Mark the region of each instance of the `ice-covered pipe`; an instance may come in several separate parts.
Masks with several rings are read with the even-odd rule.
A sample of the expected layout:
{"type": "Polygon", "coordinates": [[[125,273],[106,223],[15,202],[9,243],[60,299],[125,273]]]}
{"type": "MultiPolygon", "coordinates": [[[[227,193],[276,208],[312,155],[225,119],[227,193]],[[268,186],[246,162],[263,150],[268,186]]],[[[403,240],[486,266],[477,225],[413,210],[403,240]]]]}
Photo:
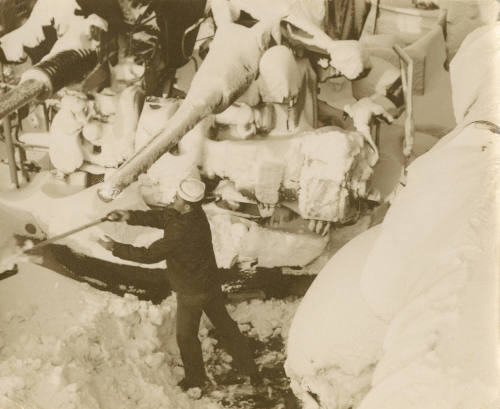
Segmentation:
{"type": "Polygon", "coordinates": [[[46,92],[51,83],[47,84],[43,81],[32,79],[30,79],[23,82],[13,89],[4,94],[0,102],[0,119],[2,119],[15,110],[20,108],[36,98],[46,92]]]}
{"type": "Polygon", "coordinates": [[[89,50],[67,50],[56,54],[48,59],[41,62],[29,69],[22,75],[20,84],[16,87],[3,95],[0,101],[0,119],[1,119],[35,99],[43,99],[47,98],[65,86],[82,81],[94,68],[97,64],[97,52],[89,50]]]}
{"type": "Polygon", "coordinates": [[[255,78],[258,72],[258,65],[263,52],[269,45],[272,26],[267,23],[261,22],[250,28],[231,23],[225,24],[218,29],[215,37],[210,46],[210,50],[193,79],[189,90],[184,101],[163,130],[118,169],[109,178],[98,191],[98,195],[102,200],[107,202],[113,200],[127,186],[138,178],[139,174],[146,171],[158,158],[177,144],[181,138],[203,118],[213,113],[220,113],[230,106],[248,87],[255,78]]]}

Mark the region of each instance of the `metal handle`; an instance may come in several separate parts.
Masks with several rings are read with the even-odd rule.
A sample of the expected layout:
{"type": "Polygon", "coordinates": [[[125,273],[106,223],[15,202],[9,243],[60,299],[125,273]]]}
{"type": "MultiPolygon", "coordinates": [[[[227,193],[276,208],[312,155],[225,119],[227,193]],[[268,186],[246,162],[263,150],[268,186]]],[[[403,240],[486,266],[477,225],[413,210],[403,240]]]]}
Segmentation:
{"type": "Polygon", "coordinates": [[[61,239],[88,228],[92,227],[101,223],[109,220],[108,215],[101,218],[81,226],[73,229],[66,232],[43,241],[37,244],[31,248],[24,251],[31,251],[45,246],[61,239]]]}

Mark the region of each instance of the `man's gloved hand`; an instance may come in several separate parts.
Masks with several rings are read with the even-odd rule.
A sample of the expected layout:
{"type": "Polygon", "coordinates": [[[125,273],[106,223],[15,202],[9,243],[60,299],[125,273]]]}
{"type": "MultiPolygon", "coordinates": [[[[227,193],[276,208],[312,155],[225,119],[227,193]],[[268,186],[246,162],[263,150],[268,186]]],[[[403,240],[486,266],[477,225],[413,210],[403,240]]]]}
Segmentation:
{"type": "Polygon", "coordinates": [[[108,221],[115,222],[127,221],[128,220],[130,216],[130,212],[126,210],[115,210],[111,212],[106,216],[108,221]]]}
{"type": "Polygon", "coordinates": [[[113,239],[106,235],[104,238],[105,239],[99,238],[97,239],[97,243],[103,247],[105,249],[112,252],[115,242],[113,239]]]}

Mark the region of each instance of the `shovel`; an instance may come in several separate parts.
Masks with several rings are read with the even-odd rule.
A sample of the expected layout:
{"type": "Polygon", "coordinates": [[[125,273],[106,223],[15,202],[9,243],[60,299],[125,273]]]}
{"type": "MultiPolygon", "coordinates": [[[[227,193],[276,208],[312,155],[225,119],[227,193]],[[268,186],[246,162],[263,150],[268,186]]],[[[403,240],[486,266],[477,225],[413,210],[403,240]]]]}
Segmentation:
{"type": "MultiPolygon", "coordinates": [[[[86,229],[97,225],[106,221],[111,221],[109,214],[108,215],[68,231],[45,240],[38,243],[32,247],[23,251],[23,253],[29,252],[43,247],[54,242],[86,229]]],[[[18,273],[18,267],[16,263],[12,269],[6,270],[0,273],[0,280],[10,277],[18,273]]]]}

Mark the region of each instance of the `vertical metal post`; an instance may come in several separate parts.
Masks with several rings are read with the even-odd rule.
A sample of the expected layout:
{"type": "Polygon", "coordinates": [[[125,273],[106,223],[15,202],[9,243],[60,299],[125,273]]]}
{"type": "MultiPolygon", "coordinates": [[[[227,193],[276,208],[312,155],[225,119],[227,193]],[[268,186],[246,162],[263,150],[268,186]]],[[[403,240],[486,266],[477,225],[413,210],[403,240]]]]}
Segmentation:
{"type": "Polygon", "coordinates": [[[15,159],[15,147],[12,138],[12,134],[10,118],[8,114],[3,120],[3,130],[5,141],[5,145],[7,150],[7,154],[10,176],[12,184],[14,184],[16,188],[19,188],[19,184],[17,172],[17,167],[15,159]]]}
{"type": "Polygon", "coordinates": [[[43,111],[44,118],[45,124],[45,129],[48,133],[50,129],[50,116],[49,112],[50,110],[46,103],[45,102],[41,102],[42,107],[43,111]]]}
{"type": "Polygon", "coordinates": [[[16,127],[14,135],[15,145],[18,149],[19,157],[19,165],[23,178],[26,183],[30,181],[29,173],[26,168],[25,163],[27,162],[27,158],[26,151],[24,147],[20,145],[19,140],[19,135],[22,129],[22,122],[20,118],[19,111],[17,111],[17,116],[18,122],[16,127]]]}
{"type": "Polygon", "coordinates": [[[415,125],[413,115],[413,62],[411,59],[407,67],[408,71],[407,78],[408,83],[407,88],[407,104],[405,126],[405,144],[406,150],[405,154],[409,157],[413,149],[415,133],[415,125]]]}
{"type": "Polygon", "coordinates": [[[401,68],[401,73],[403,90],[406,108],[406,118],[404,128],[405,135],[404,136],[403,153],[406,159],[409,158],[413,148],[415,133],[415,128],[413,116],[413,61],[405,51],[400,46],[396,45],[393,48],[399,57],[401,68]]]}

